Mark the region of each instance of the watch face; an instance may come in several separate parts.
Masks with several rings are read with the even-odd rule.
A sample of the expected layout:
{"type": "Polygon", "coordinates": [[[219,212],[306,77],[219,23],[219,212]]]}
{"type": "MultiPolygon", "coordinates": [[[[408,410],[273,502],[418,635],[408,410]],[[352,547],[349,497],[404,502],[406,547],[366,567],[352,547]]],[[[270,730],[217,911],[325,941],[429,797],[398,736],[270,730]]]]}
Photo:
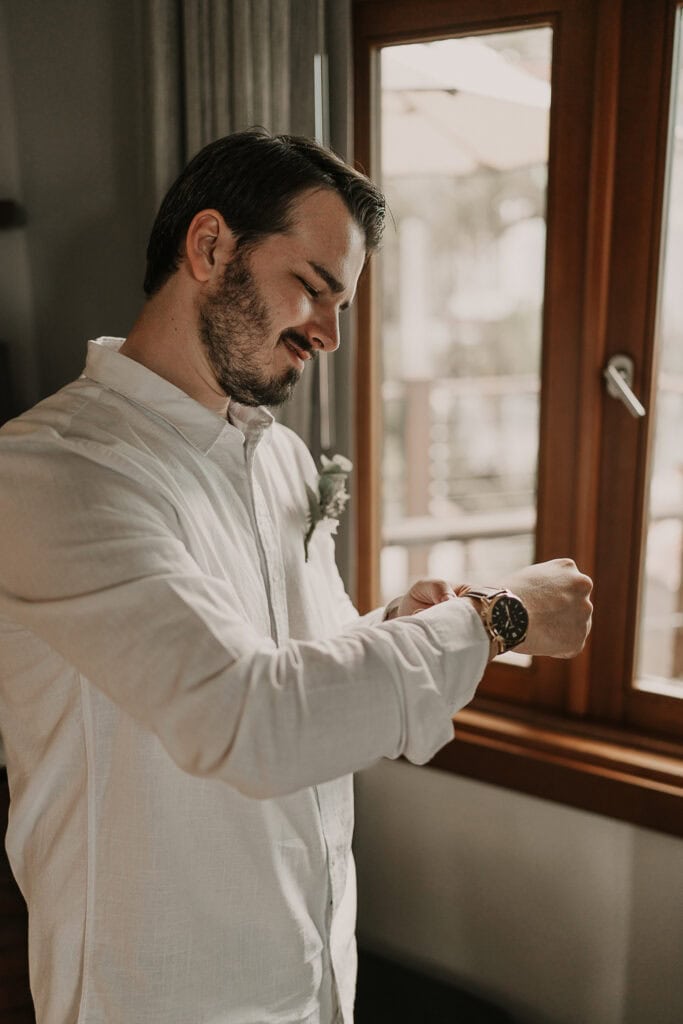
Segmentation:
{"type": "Polygon", "coordinates": [[[503,640],[507,648],[511,648],[521,643],[526,635],[528,624],[528,613],[520,600],[513,596],[502,595],[496,600],[491,609],[490,619],[493,629],[503,640]]]}

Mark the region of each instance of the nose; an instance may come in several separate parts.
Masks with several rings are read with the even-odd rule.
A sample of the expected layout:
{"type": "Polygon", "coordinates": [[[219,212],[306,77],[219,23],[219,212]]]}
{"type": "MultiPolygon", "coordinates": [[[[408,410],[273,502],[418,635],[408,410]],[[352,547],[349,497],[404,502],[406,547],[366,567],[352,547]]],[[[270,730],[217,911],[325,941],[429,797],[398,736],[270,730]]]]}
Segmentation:
{"type": "Polygon", "coordinates": [[[339,321],[338,312],[334,310],[326,313],[321,312],[310,325],[308,333],[309,340],[314,347],[325,352],[335,351],[339,346],[340,342],[339,321]]]}

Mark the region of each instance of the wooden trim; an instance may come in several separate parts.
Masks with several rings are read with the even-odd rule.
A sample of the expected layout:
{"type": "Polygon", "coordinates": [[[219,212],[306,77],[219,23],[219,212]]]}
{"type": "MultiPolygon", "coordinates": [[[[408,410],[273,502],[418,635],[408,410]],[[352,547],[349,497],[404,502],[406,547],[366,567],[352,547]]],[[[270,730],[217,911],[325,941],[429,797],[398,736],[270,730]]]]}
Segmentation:
{"type": "MultiPolygon", "coordinates": [[[[381,454],[380,414],[376,397],[380,382],[379,350],[375,312],[375,296],[377,285],[375,262],[371,259],[360,282],[355,305],[356,329],[355,389],[356,399],[355,459],[357,490],[360,499],[355,502],[356,565],[364,570],[356,573],[356,604],[362,614],[377,606],[379,598],[380,514],[381,501],[379,473],[381,454]]],[[[365,50],[361,60],[358,50],[359,40],[355,38],[354,141],[355,166],[362,172],[371,175],[373,171],[372,134],[372,106],[368,99],[372,94],[372,55],[365,50]]]]}
{"type": "MultiPolygon", "coordinates": [[[[353,0],[354,27],[357,38],[364,39],[374,47],[387,44],[419,40],[435,39],[453,34],[467,35],[501,29],[549,24],[558,6],[557,0],[515,0],[514,6],[509,0],[422,0],[418,5],[412,0],[353,0]]],[[[583,4],[587,0],[573,0],[574,4],[583,4]]]]}
{"type": "MultiPolygon", "coordinates": [[[[667,150],[670,77],[676,4],[670,0],[654,5],[644,0],[623,0],[622,51],[615,180],[609,308],[605,358],[622,351],[634,357],[636,376],[634,387],[652,411],[652,365],[661,255],[661,236],[667,150]]],[[[588,712],[595,717],[650,727],[659,723],[658,730],[683,727],[683,701],[668,700],[670,717],[655,714],[655,701],[632,690],[642,568],[646,491],[653,415],[636,423],[618,401],[604,400],[599,500],[600,515],[596,567],[596,610],[592,645],[591,676],[602,684],[592,688],[588,712]]]]}
{"type": "Polygon", "coordinates": [[[478,707],[460,712],[454,721],[454,740],[436,755],[431,766],[528,794],[678,836],[683,836],[683,745],[658,744],[659,750],[653,751],[650,737],[567,724],[566,720],[522,714],[511,718],[509,708],[492,710],[491,703],[477,702],[478,707]]]}
{"type": "MultiPolygon", "coordinates": [[[[663,241],[670,125],[671,73],[673,65],[675,34],[675,20],[679,3],[673,0],[664,3],[654,42],[656,59],[661,71],[658,86],[658,117],[652,119],[655,189],[649,198],[652,229],[651,236],[649,274],[645,275],[647,317],[643,345],[643,392],[648,397],[648,408],[655,413],[656,365],[655,344],[661,274],[663,270],[663,241]]],[[[633,685],[635,674],[635,637],[641,609],[646,535],[646,511],[654,434],[654,415],[650,415],[639,453],[638,478],[639,494],[634,504],[634,547],[639,557],[638,585],[632,608],[633,623],[632,644],[628,652],[629,675],[624,681],[624,718],[630,725],[657,733],[683,736],[683,699],[637,690],[633,685]]],[[[642,0],[632,1],[639,20],[651,18],[650,6],[642,0]]],[[[635,63],[634,74],[639,74],[639,65],[635,63]]],[[[637,56],[642,60],[640,49],[637,56]]]]}
{"type": "MultiPolygon", "coordinates": [[[[592,510],[598,507],[599,479],[599,455],[601,443],[602,370],[605,363],[614,192],[621,12],[619,4],[601,3],[599,9],[596,35],[592,132],[582,336],[584,340],[577,395],[579,430],[576,437],[577,464],[576,481],[576,505],[578,509],[592,510]]],[[[567,711],[573,715],[585,715],[589,709],[590,645],[583,655],[568,663],[569,687],[567,695],[567,711]]],[[[584,571],[595,577],[597,534],[597,514],[576,515],[576,560],[584,571]]]]}
{"type": "MultiPolygon", "coordinates": [[[[541,379],[541,416],[539,428],[538,509],[536,560],[541,561],[559,556],[572,556],[587,572],[592,570],[592,553],[578,548],[578,520],[575,509],[580,470],[576,438],[590,436],[590,425],[585,421],[589,408],[575,399],[581,388],[582,373],[589,359],[591,339],[583,332],[585,313],[586,248],[591,196],[591,157],[594,60],[598,10],[593,3],[567,3],[557,0],[550,7],[554,32],[552,95],[548,174],[546,279],[544,295],[543,356],[541,379]]],[[[563,709],[570,705],[570,684],[580,671],[585,678],[585,658],[573,665],[569,662],[543,661],[538,666],[531,700],[539,707],[563,709]]]]}
{"type": "Polygon", "coordinates": [[[381,431],[376,396],[379,386],[378,347],[374,339],[376,334],[373,325],[373,296],[376,284],[371,264],[358,290],[356,304],[358,323],[356,331],[357,342],[356,361],[356,408],[355,459],[357,490],[360,500],[355,501],[356,543],[357,566],[363,566],[363,571],[356,574],[356,605],[363,614],[377,606],[379,593],[380,517],[381,500],[378,468],[381,458],[381,431]]]}
{"type": "Polygon", "coordinates": [[[626,694],[624,720],[635,728],[646,730],[654,735],[678,737],[683,737],[683,698],[633,688],[626,694]]]}

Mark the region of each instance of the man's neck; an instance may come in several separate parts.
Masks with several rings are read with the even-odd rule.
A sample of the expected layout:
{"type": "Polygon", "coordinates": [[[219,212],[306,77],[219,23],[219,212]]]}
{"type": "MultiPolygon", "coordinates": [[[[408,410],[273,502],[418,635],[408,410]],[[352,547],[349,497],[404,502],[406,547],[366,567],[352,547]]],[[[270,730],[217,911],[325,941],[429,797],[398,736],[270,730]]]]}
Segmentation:
{"type": "Polygon", "coordinates": [[[187,310],[192,307],[186,302],[178,301],[175,291],[166,285],[160,292],[148,299],[120,350],[121,354],[139,363],[170,382],[208,409],[226,417],[230,399],[218,388],[196,328],[196,316],[188,317],[187,310]]]}

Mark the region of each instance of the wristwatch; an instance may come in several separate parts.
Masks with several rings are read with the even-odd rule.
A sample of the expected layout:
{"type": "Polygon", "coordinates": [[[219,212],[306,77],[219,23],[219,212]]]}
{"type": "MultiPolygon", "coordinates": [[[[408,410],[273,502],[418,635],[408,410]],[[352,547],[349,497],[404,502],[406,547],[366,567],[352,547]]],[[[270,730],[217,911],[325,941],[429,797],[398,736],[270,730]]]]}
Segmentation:
{"type": "Polygon", "coordinates": [[[489,636],[496,646],[498,655],[508,651],[522,643],[526,637],[529,622],[527,610],[521,600],[507,589],[479,587],[469,587],[459,591],[459,596],[472,598],[481,602],[481,616],[482,622],[489,636]]]}

